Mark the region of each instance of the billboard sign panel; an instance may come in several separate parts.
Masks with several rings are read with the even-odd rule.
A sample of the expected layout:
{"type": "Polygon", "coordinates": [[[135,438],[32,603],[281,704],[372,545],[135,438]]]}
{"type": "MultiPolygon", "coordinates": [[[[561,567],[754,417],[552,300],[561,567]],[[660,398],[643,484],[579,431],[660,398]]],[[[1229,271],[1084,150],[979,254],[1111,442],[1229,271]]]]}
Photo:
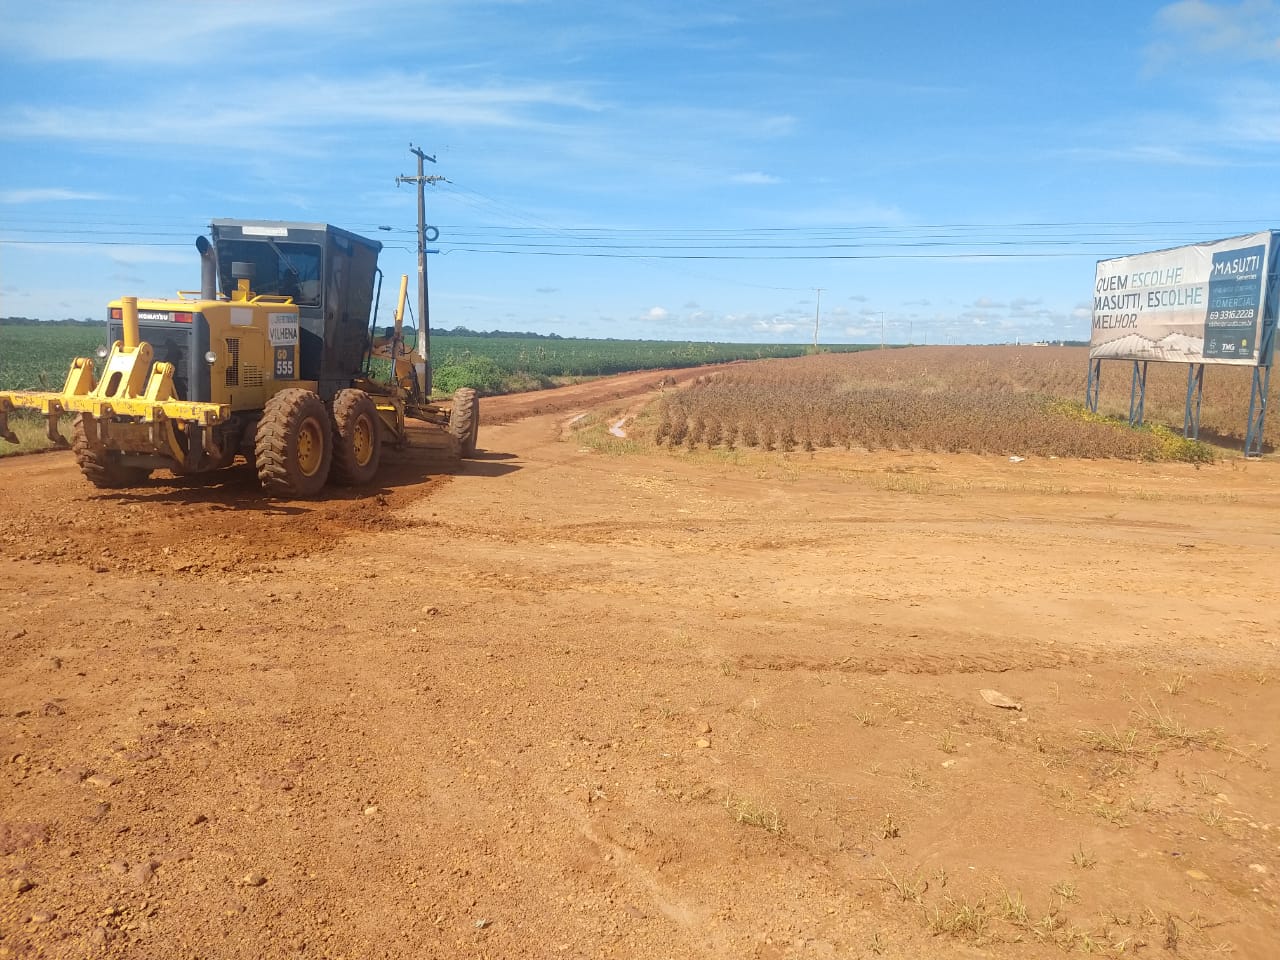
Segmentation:
{"type": "Polygon", "coordinates": [[[1266,303],[1276,234],[1267,232],[1097,262],[1090,347],[1090,359],[1124,359],[1248,365],[1270,362],[1262,351],[1264,325],[1274,321],[1274,304],[1266,303]]]}

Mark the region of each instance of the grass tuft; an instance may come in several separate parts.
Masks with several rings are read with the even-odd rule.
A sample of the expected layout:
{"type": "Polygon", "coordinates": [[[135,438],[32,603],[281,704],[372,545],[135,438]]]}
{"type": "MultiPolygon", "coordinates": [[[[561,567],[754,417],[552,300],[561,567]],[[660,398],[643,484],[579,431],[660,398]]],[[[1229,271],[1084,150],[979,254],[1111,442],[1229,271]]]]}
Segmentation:
{"type": "Polygon", "coordinates": [[[973,941],[983,940],[988,933],[993,911],[984,897],[973,901],[948,897],[944,898],[941,904],[928,911],[928,930],[935,935],[947,935],[973,941]]]}
{"type": "Polygon", "coordinates": [[[1170,712],[1162,711],[1154,700],[1149,700],[1150,709],[1144,708],[1137,712],[1137,716],[1147,727],[1149,732],[1161,740],[1178,746],[1187,747],[1197,746],[1216,747],[1223,743],[1223,732],[1216,728],[1196,730],[1187,726],[1170,712]]]}
{"type": "Polygon", "coordinates": [[[897,894],[901,901],[921,904],[925,893],[929,887],[928,881],[916,870],[909,875],[899,876],[895,874],[886,866],[882,866],[881,880],[889,885],[897,894]]]}
{"type": "Polygon", "coordinates": [[[1131,756],[1138,752],[1137,743],[1139,732],[1136,728],[1128,727],[1122,730],[1113,726],[1111,731],[1103,731],[1085,730],[1084,735],[1085,740],[1094,750],[1113,753],[1125,756],[1131,756]]]}
{"type": "Polygon", "coordinates": [[[1082,843],[1071,855],[1071,862],[1076,866],[1082,869],[1092,869],[1097,863],[1097,858],[1092,852],[1084,850],[1082,843]]]}
{"type": "Polygon", "coordinates": [[[724,801],[725,807],[737,823],[761,828],[772,835],[779,836],[785,832],[785,825],[777,808],[767,807],[747,798],[730,795],[724,801]]]}

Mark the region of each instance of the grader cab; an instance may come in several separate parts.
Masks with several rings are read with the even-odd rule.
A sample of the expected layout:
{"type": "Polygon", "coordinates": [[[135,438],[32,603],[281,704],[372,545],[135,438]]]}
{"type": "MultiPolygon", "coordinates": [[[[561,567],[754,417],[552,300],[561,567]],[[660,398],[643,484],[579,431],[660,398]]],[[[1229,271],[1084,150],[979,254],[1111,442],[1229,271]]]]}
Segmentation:
{"type": "Polygon", "coordinates": [[[39,410],[47,419],[50,440],[67,446],[58,426],[63,415],[74,414],[72,448],[84,475],[99,488],[135,486],[160,467],[189,475],[226,468],[240,455],[255,466],[264,490],[279,497],[313,497],[330,481],[349,485],[368,484],[377,472],[383,446],[406,444],[406,417],[433,424],[435,444],[461,457],[475,453],[479,414],[475,391],[463,388],[447,403],[432,403],[429,356],[406,346],[402,328],[407,277],[402,277],[394,324],[379,332],[376,323],[376,291],[382,282],[377,260],[382,244],[326,224],[214,220],[210,238],[196,239],[202,263],[200,291],[182,291],[172,300],[122,298],[109,304],[108,344],[100,378],[90,358],[74,359],[61,392],[0,391],[0,438],[16,443],[7,418],[18,407],[39,410]]]}

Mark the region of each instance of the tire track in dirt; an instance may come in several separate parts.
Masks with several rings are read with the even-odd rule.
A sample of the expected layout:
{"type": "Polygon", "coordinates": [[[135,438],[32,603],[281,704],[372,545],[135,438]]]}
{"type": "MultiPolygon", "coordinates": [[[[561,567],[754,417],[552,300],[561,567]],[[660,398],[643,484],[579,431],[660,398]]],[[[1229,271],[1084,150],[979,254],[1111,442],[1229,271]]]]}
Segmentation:
{"type": "MultiPolygon", "coordinates": [[[[1019,650],[1001,654],[993,653],[922,654],[910,655],[901,653],[853,654],[839,660],[801,656],[747,654],[737,657],[736,665],[743,670],[881,675],[889,673],[937,676],[956,674],[1001,673],[1061,666],[1061,658],[1037,651],[1019,650]]],[[[971,639],[967,645],[971,646],[982,641],[971,639]]]]}

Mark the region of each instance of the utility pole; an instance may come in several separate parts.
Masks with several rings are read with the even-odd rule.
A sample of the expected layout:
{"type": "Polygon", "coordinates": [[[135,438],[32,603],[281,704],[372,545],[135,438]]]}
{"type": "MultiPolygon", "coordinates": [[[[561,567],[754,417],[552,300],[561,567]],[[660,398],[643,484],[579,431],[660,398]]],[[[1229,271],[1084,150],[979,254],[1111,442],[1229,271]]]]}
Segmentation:
{"type": "Polygon", "coordinates": [[[424,160],[436,163],[436,158],[425,154],[422,150],[411,143],[410,150],[417,158],[417,176],[400,176],[396,178],[397,185],[404,183],[415,183],[417,188],[417,202],[418,224],[417,230],[418,280],[418,350],[426,362],[426,383],[422,385],[426,398],[430,398],[432,383],[432,372],[429,337],[429,314],[426,259],[426,226],[424,189],[426,184],[433,184],[447,178],[438,175],[424,176],[424,160]]]}
{"type": "Polygon", "coordinates": [[[813,345],[816,353],[818,347],[820,307],[820,298],[824,288],[814,288],[817,295],[817,304],[815,310],[815,319],[813,345]]]}
{"type": "Polygon", "coordinates": [[[881,340],[880,349],[885,349],[885,322],[884,313],[880,312],[881,340]]]}

